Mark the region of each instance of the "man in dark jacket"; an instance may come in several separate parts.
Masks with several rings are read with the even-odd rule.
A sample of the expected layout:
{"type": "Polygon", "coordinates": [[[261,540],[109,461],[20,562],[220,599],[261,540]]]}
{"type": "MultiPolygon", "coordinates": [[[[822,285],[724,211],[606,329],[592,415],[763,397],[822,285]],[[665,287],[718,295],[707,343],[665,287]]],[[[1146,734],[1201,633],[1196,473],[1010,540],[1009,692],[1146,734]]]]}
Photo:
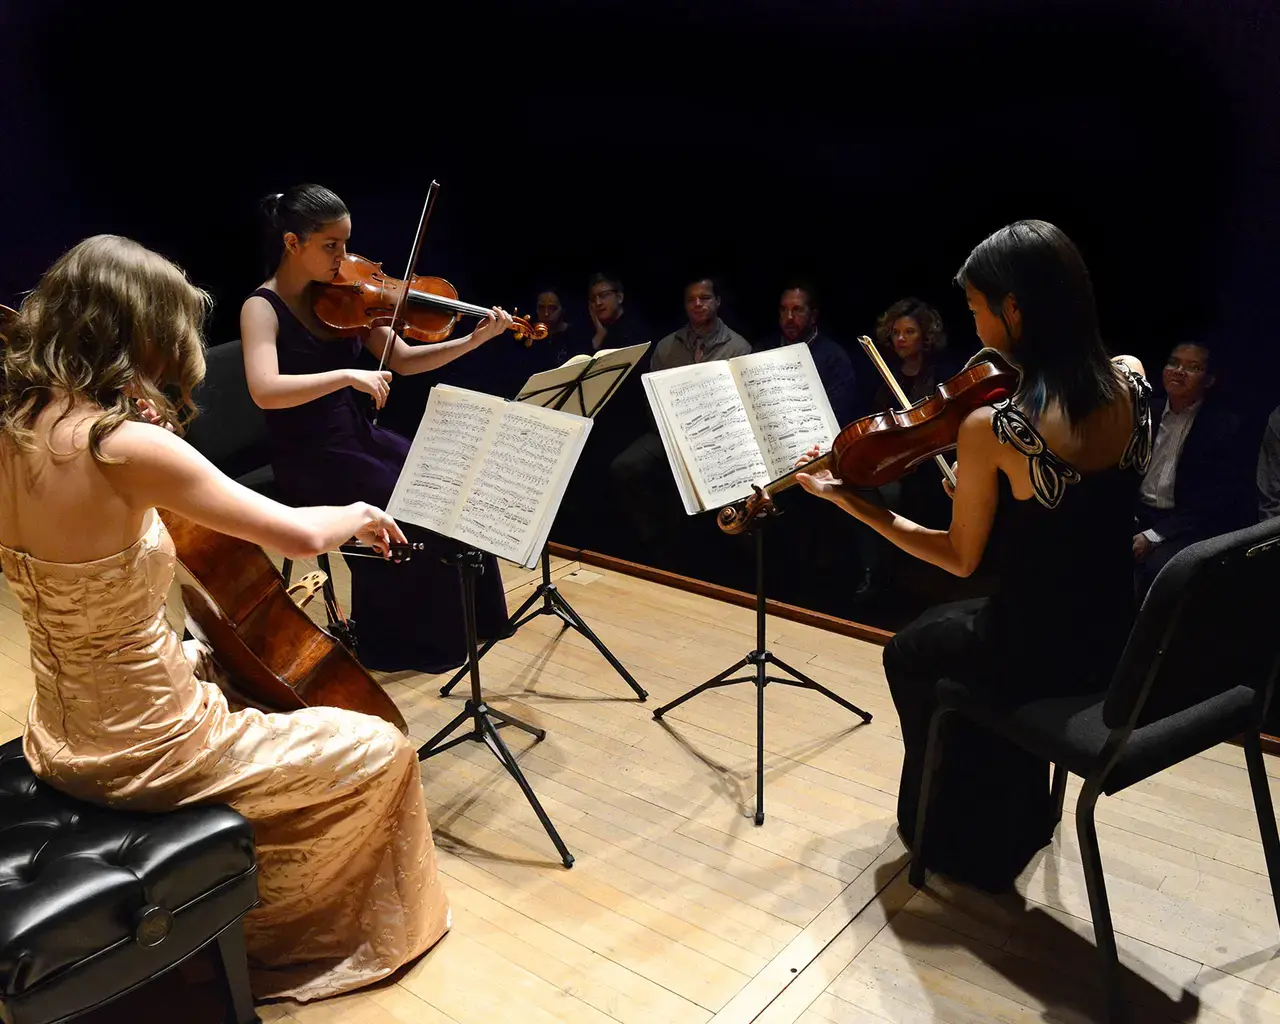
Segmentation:
{"type": "Polygon", "coordinates": [[[1239,528],[1245,522],[1242,514],[1244,451],[1240,416],[1211,392],[1214,382],[1209,348],[1204,343],[1186,343],[1174,347],[1161,374],[1166,400],[1152,403],[1153,457],[1140,485],[1133,550],[1136,566],[1135,586],[1140,601],[1163,566],[1181,549],[1194,542],[1239,528]]]}
{"type": "Polygon", "coordinates": [[[812,287],[801,283],[793,283],[784,288],[779,299],[779,331],[766,338],[754,350],[761,351],[799,343],[807,344],[835,417],[838,427],[842,428],[856,418],[857,387],[854,365],[847,351],[821,330],[816,296],[812,287]]]}

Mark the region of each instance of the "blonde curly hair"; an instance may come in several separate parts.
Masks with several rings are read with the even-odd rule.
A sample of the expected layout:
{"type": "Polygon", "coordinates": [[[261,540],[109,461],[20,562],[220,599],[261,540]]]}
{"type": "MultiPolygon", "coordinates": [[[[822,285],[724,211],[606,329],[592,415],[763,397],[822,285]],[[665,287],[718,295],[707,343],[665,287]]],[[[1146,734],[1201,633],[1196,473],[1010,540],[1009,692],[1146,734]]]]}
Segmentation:
{"type": "Polygon", "coordinates": [[[71,412],[77,397],[103,410],[89,428],[89,449],[98,462],[115,462],[102,453],[102,442],[127,419],[140,417],[137,399],[149,400],[164,421],[180,432],[197,413],[190,394],[206,374],[202,325],[213,304],[209,294],[191,284],[183,270],[164,257],[127,238],[105,234],[87,238],[62,255],[26,297],[11,324],[7,324],[0,383],[0,434],[25,451],[34,450],[38,440],[33,426],[39,414],[57,398],[66,401],[60,420],[71,412]],[[176,403],[166,395],[164,388],[177,388],[176,403]]]}
{"type": "Polygon", "coordinates": [[[877,320],[875,335],[880,347],[887,352],[892,352],[893,327],[897,320],[903,317],[909,317],[916,320],[923,338],[923,348],[926,353],[936,353],[946,348],[947,340],[941,316],[931,307],[916,297],[907,297],[894,303],[877,320]]]}

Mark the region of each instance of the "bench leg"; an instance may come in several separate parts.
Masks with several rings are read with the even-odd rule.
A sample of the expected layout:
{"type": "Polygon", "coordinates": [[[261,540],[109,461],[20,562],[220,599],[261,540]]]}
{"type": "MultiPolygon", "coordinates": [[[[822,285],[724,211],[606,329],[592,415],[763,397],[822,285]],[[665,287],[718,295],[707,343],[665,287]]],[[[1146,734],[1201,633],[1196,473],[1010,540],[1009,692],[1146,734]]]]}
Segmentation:
{"type": "Polygon", "coordinates": [[[242,922],[238,919],[219,934],[217,941],[221,965],[231,1012],[228,1019],[231,1024],[261,1024],[261,1020],[256,1014],[250,989],[246,950],[244,943],[242,922]]]}

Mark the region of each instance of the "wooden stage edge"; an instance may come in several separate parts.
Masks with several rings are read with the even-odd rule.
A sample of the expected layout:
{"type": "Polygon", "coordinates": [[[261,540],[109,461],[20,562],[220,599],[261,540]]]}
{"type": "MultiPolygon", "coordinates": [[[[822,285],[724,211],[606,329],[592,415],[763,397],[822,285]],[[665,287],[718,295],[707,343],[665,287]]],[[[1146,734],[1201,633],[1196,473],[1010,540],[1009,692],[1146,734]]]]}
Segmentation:
{"type": "MultiPolygon", "coordinates": [[[[603,568],[743,607],[755,609],[756,595],[593,551],[551,542],[547,545],[552,554],[565,559],[603,568]]],[[[766,598],[766,614],[797,622],[883,646],[894,636],[892,632],[766,598]]]]}
{"type": "MultiPolygon", "coordinates": [[[[755,595],[605,554],[549,541],[548,546],[552,554],[570,560],[603,568],[744,607],[755,608],[755,595]]],[[[893,632],[766,598],[766,614],[884,646],[893,636],[893,632]]],[[[1280,756],[1280,738],[1264,733],[1259,737],[1264,753],[1280,756]]],[[[1237,737],[1230,742],[1242,746],[1242,739],[1237,737]]]]}

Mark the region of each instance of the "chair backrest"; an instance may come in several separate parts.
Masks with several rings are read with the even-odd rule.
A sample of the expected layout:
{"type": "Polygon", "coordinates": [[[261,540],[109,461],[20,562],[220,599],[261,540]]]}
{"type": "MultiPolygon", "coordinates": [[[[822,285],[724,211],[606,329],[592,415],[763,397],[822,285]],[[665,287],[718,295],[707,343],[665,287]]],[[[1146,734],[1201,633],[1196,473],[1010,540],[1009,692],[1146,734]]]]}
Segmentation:
{"type": "Polygon", "coordinates": [[[1104,705],[1104,723],[1110,728],[1122,728],[1136,714],[1135,728],[1187,709],[1241,684],[1263,692],[1272,684],[1280,659],[1280,522],[1278,518],[1190,545],[1170,559],[1154,581],[1139,612],[1104,705]]]}
{"type": "Polygon", "coordinates": [[[238,477],[270,463],[270,451],[265,416],[250,395],[244,371],[241,340],[236,340],[210,347],[206,355],[207,369],[205,378],[192,395],[200,411],[186,433],[186,439],[212,462],[231,477],[238,477]]]}

